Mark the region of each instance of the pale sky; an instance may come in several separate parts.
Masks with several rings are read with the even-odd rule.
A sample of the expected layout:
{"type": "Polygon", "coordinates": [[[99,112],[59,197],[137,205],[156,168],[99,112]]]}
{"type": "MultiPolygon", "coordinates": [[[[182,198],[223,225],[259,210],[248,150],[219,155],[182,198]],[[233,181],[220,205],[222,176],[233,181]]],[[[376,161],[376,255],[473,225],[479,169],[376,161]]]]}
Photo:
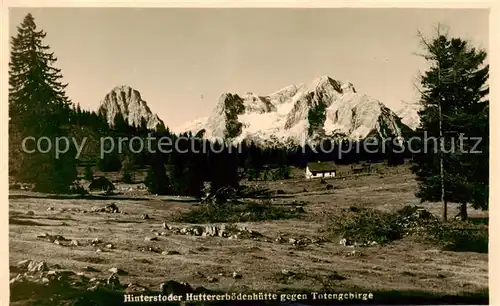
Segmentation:
{"type": "Polygon", "coordinates": [[[80,103],[83,108],[96,110],[107,92],[117,85],[128,85],[138,90],[151,109],[162,118],[167,126],[174,127],[200,117],[209,116],[222,92],[268,94],[288,85],[308,82],[319,76],[328,75],[337,80],[352,82],[359,93],[366,93],[394,109],[400,108],[402,100],[414,103],[417,98],[414,86],[418,73],[426,68],[426,62],[413,53],[421,51],[417,30],[429,35],[438,22],[448,25],[451,34],[467,39],[480,48],[488,50],[488,10],[472,9],[253,9],[133,8],[10,8],[10,35],[16,35],[16,27],[28,12],[32,13],[39,28],[48,32],[45,40],[58,59],[56,67],[61,68],[65,81],[69,83],[67,93],[74,103],[80,103]]]}

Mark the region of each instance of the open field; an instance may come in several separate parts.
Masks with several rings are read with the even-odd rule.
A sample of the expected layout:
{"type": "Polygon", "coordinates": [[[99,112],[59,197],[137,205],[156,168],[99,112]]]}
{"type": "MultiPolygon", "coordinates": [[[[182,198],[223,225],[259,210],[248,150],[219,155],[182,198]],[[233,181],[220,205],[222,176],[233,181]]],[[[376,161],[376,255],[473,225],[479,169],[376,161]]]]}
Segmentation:
{"type": "MultiPolygon", "coordinates": [[[[119,278],[122,284],[134,283],[157,291],[162,282],[173,280],[218,291],[229,292],[328,292],[345,291],[372,292],[377,303],[377,292],[402,291],[416,294],[459,295],[469,293],[488,292],[488,253],[442,251],[439,247],[415,237],[408,237],[386,245],[375,245],[368,247],[352,247],[340,245],[338,239],[323,239],[321,230],[327,213],[336,213],[353,205],[394,211],[407,205],[420,205],[439,217],[441,213],[440,204],[420,203],[414,195],[416,183],[406,165],[392,169],[382,169],[381,173],[327,180],[335,189],[329,190],[317,180],[307,181],[298,177],[283,181],[261,182],[243,182],[248,185],[264,184],[273,191],[282,190],[271,201],[271,205],[287,205],[302,203],[305,213],[297,219],[241,223],[235,226],[244,227],[263,235],[252,239],[185,235],[164,228],[163,223],[181,228],[190,225],[175,223],[172,218],[180,212],[191,209],[195,202],[181,199],[172,200],[139,193],[118,195],[109,199],[105,197],[83,198],[70,197],[57,199],[24,191],[12,190],[9,201],[11,278],[16,276],[16,263],[25,259],[46,261],[49,267],[57,264],[63,269],[82,273],[91,278],[109,276],[109,268],[116,267],[127,272],[119,278]],[[114,202],[123,213],[93,212],[92,207],[101,207],[114,202]],[[58,244],[36,236],[45,234],[60,235],[69,240],[58,244]],[[314,240],[318,242],[301,245],[290,243],[290,238],[314,240]],[[97,238],[103,242],[92,246],[92,240],[97,238]],[[275,241],[278,236],[285,237],[283,242],[275,241]],[[76,240],[79,245],[70,245],[70,240],[76,240]],[[145,237],[156,237],[151,241],[146,241],[145,237]],[[146,213],[151,219],[142,219],[146,213]],[[235,271],[240,277],[233,277],[235,271]]],[[[470,208],[469,215],[473,218],[487,218],[487,213],[470,208]]],[[[458,206],[450,205],[449,216],[453,217],[458,211],[458,206]]],[[[24,301],[18,301],[16,305],[23,305],[24,301]]]]}

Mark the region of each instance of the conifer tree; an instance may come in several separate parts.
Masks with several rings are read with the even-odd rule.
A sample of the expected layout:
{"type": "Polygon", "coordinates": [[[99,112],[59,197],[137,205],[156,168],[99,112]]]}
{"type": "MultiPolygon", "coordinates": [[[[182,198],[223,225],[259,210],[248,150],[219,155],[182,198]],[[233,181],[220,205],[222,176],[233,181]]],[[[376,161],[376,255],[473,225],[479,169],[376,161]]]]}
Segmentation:
{"type": "Polygon", "coordinates": [[[88,164],[86,167],[85,165],[84,172],[85,170],[84,174],[84,178],[89,181],[92,181],[93,179],[94,174],[93,173],[92,169],[88,164]]]}
{"type": "Polygon", "coordinates": [[[133,183],[134,180],[133,175],[133,164],[131,158],[128,156],[127,155],[122,163],[122,170],[121,168],[122,176],[122,180],[123,182],[128,184],[133,183]]]}
{"type": "Polygon", "coordinates": [[[153,194],[164,195],[171,194],[170,182],[166,172],[164,158],[163,154],[157,152],[152,155],[151,160],[151,166],[148,170],[147,175],[145,179],[145,184],[148,188],[149,192],[153,194]]]}
{"type": "Polygon", "coordinates": [[[437,36],[430,41],[421,36],[425,52],[422,56],[431,63],[431,68],[421,76],[421,101],[423,108],[419,113],[421,120],[421,129],[418,136],[422,140],[433,138],[438,140],[437,146],[430,142],[421,143],[421,152],[414,155],[415,166],[411,169],[416,174],[419,188],[416,195],[423,201],[441,201],[443,205],[443,219],[447,220],[447,205],[450,201],[461,203],[461,216],[467,218],[467,202],[483,208],[487,208],[488,182],[488,102],[484,100],[488,93],[487,83],[489,66],[482,64],[487,56],[485,51],[477,49],[467,42],[459,38],[450,38],[438,28],[437,36]],[[482,153],[473,153],[468,150],[475,143],[466,143],[464,150],[457,148],[457,141],[460,135],[482,138],[482,153]]]}
{"type": "Polygon", "coordinates": [[[290,170],[288,165],[286,149],[280,149],[278,153],[278,168],[276,172],[276,179],[289,179],[290,177],[290,170]]]}
{"type": "MultiPolygon", "coordinates": [[[[21,156],[11,156],[11,158],[18,158],[19,162],[14,165],[18,168],[13,171],[18,180],[33,183],[37,190],[47,192],[69,192],[69,187],[76,178],[77,174],[74,160],[75,152],[71,149],[65,154],[56,159],[53,150],[46,154],[40,153],[27,153],[20,150],[22,138],[31,137],[47,137],[53,140],[57,137],[62,137],[67,133],[71,109],[69,100],[65,92],[67,84],[63,84],[61,70],[54,67],[56,59],[49,46],[42,43],[47,34],[42,30],[38,30],[32,15],[28,14],[18,28],[18,33],[11,41],[11,56],[9,66],[9,99],[10,133],[14,136],[10,144],[13,153],[21,156]]],[[[33,150],[33,146],[27,149],[33,150]]]]}
{"type": "Polygon", "coordinates": [[[239,184],[238,165],[238,155],[234,152],[236,148],[231,148],[226,144],[217,142],[213,144],[214,151],[209,151],[209,157],[211,177],[210,179],[211,185],[211,192],[215,192],[221,188],[228,187],[238,188],[239,184]]]}

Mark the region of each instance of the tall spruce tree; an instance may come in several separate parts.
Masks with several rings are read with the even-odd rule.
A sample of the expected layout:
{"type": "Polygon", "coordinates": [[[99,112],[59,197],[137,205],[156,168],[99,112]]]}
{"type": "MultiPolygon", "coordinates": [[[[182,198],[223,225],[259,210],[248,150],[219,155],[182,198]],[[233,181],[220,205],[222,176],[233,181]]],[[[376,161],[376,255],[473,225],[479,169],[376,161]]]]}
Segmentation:
{"type": "MultiPolygon", "coordinates": [[[[11,38],[11,56],[9,66],[9,99],[10,133],[15,136],[10,143],[12,154],[10,158],[18,158],[19,162],[15,163],[16,169],[12,172],[18,180],[33,183],[37,190],[47,192],[66,192],[77,176],[74,157],[74,151],[70,151],[56,159],[53,151],[45,154],[35,152],[29,154],[20,149],[24,138],[29,137],[47,137],[54,141],[55,137],[65,136],[68,128],[71,103],[65,93],[66,84],[61,83],[62,76],[61,71],[52,65],[57,61],[53,53],[49,52],[49,46],[43,43],[46,33],[42,30],[38,30],[32,15],[28,14],[18,28],[17,36],[11,38]]],[[[33,146],[27,149],[33,150],[33,146]]]]}
{"type": "Polygon", "coordinates": [[[279,180],[280,179],[289,179],[290,177],[290,170],[288,164],[287,156],[287,152],[286,149],[278,149],[278,168],[275,173],[275,178],[279,180]]]}
{"type": "Polygon", "coordinates": [[[148,189],[150,193],[154,194],[163,195],[167,195],[171,194],[171,190],[170,181],[166,173],[164,156],[161,152],[157,152],[151,155],[151,166],[148,170],[147,175],[144,182],[148,189]]]}
{"type": "Polygon", "coordinates": [[[122,163],[121,173],[122,177],[122,182],[127,183],[125,184],[130,184],[134,182],[134,167],[131,156],[125,156],[125,157],[122,163]]]}
{"type": "Polygon", "coordinates": [[[421,124],[418,136],[423,140],[434,137],[435,142],[421,142],[421,152],[414,155],[415,164],[412,169],[417,176],[418,188],[417,196],[423,201],[441,201],[443,205],[443,219],[447,220],[447,203],[452,202],[460,203],[462,219],[467,217],[467,203],[474,203],[476,207],[487,208],[488,184],[488,103],[485,99],[488,93],[487,85],[489,66],[482,64],[487,56],[485,51],[476,49],[469,43],[459,38],[450,38],[438,28],[436,37],[429,41],[421,35],[425,53],[421,55],[432,65],[421,77],[421,102],[424,108],[419,112],[421,124]],[[470,152],[474,144],[466,141],[463,149],[457,147],[460,135],[482,138],[481,153],[470,152]]]}
{"type": "Polygon", "coordinates": [[[213,193],[217,192],[220,188],[229,187],[238,188],[239,184],[238,163],[238,157],[236,153],[236,148],[230,146],[230,144],[215,142],[212,147],[214,150],[208,152],[208,158],[211,178],[210,176],[211,192],[213,193]]]}

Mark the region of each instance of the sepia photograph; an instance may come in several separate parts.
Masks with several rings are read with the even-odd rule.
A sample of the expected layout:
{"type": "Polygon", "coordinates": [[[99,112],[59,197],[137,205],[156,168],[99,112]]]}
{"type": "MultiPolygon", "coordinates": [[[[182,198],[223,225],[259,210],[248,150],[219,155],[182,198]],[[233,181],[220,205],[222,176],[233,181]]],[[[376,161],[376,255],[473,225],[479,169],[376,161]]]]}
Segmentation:
{"type": "Polygon", "coordinates": [[[107,7],[97,7],[8,7],[6,47],[8,104],[8,218],[9,288],[11,305],[330,305],[489,304],[490,64],[490,8],[248,7],[107,7]]]}

